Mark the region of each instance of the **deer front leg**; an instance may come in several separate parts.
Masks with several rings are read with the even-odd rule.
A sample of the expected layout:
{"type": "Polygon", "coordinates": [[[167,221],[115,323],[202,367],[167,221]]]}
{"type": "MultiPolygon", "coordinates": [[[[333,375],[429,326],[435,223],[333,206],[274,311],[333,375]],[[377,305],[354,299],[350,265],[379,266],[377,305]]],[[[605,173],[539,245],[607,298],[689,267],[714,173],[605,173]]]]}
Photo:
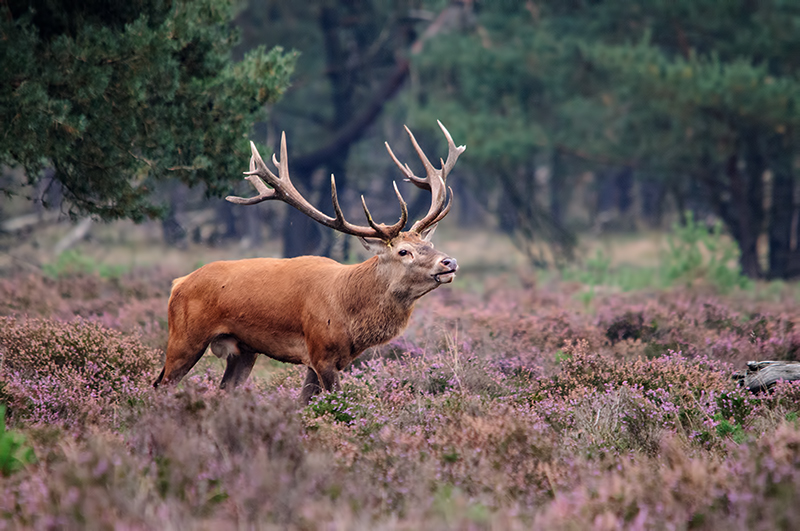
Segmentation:
{"type": "Polygon", "coordinates": [[[324,370],[320,371],[318,375],[323,389],[328,392],[339,391],[341,387],[340,382],[340,378],[338,370],[334,367],[329,367],[324,370]]]}
{"type": "Polygon", "coordinates": [[[301,396],[301,403],[308,404],[312,397],[324,390],[328,392],[340,390],[340,378],[338,372],[335,367],[330,366],[321,369],[308,368],[306,378],[303,385],[301,396]]]}
{"type": "Polygon", "coordinates": [[[308,404],[313,396],[317,394],[321,391],[320,382],[316,372],[313,368],[309,367],[307,369],[307,374],[302,388],[301,399],[301,403],[308,404]]]}

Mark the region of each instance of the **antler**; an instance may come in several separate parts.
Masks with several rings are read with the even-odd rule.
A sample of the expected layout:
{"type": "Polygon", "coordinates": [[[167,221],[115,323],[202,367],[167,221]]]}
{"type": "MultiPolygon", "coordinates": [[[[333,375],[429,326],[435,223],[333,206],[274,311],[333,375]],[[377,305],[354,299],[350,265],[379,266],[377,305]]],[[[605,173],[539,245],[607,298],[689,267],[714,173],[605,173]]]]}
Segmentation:
{"type": "Polygon", "coordinates": [[[390,156],[405,175],[406,179],[420,188],[431,191],[432,197],[431,205],[427,214],[413,225],[410,231],[420,233],[427,228],[436,224],[447,215],[451,206],[452,188],[445,188],[447,176],[454,166],[459,156],[466,148],[465,146],[456,146],[450,134],[439,120],[436,121],[443,132],[448,142],[448,156],[446,161],[441,161],[441,169],[435,169],[420,147],[411,131],[406,126],[405,128],[418,155],[426,170],[426,177],[422,178],[415,175],[407,164],[402,164],[393,153],[388,143],[385,144],[390,156]]]}
{"type": "Polygon", "coordinates": [[[390,226],[377,223],[373,220],[362,194],[362,205],[370,227],[354,225],[346,221],[339,204],[334,176],[331,174],[331,196],[336,218],[332,218],[314,207],[299,193],[290,180],[289,174],[285,132],[281,136],[280,162],[273,153],[272,161],[279,171],[277,176],[267,167],[253,142],[250,143],[251,147],[250,171],[244,173],[258,192],[257,196],[246,198],[231,196],[225,197],[228,201],[236,204],[251,205],[274,199],[287,203],[319,223],[344,233],[367,238],[377,238],[387,241],[394,239],[402,230],[408,219],[407,206],[394,182],[394,190],[401,207],[401,216],[398,222],[390,226]]]}

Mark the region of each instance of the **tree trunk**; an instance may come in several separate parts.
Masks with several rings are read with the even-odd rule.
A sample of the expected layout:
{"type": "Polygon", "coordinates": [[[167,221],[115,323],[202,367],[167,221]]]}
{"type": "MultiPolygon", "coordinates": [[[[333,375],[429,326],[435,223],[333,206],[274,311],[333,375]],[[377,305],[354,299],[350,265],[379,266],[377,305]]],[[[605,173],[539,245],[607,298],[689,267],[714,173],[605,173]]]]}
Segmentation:
{"type": "Polygon", "coordinates": [[[790,266],[792,255],[798,252],[792,249],[792,224],[794,217],[794,185],[792,173],[792,151],[784,144],[785,138],[780,135],[774,135],[768,141],[768,150],[769,162],[772,172],[772,187],[769,225],[768,229],[769,247],[769,277],[774,278],[786,278],[792,274],[790,266]]]}
{"type": "Polygon", "coordinates": [[[761,226],[760,220],[761,201],[763,193],[759,182],[757,187],[753,182],[751,170],[744,177],[738,167],[739,161],[737,154],[730,156],[726,164],[726,170],[729,180],[731,197],[735,212],[729,225],[740,248],[740,262],[743,273],[751,278],[758,278],[762,276],[761,268],[758,259],[757,242],[761,226]]]}
{"type": "Polygon", "coordinates": [[[565,173],[562,155],[559,149],[553,149],[551,154],[550,175],[550,207],[551,217],[556,227],[563,228],[564,207],[564,187],[565,173]]]}
{"type": "MultiPolygon", "coordinates": [[[[236,216],[234,210],[234,205],[227,201],[221,201],[216,204],[215,212],[217,224],[222,226],[221,232],[218,235],[219,239],[224,240],[229,240],[237,238],[239,236],[236,221],[236,216]]],[[[241,209],[249,212],[257,209],[241,209]]]]}
{"type": "Polygon", "coordinates": [[[634,181],[632,168],[629,166],[625,166],[618,171],[614,178],[614,182],[617,194],[617,205],[621,215],[626,215],[630,210],[633,203],[633,187],[634,181]]]}
{"type": "Polygon", "coordinates": [[[287,258],[315,254],[320,245],[321,241],[320,225],[304,214],[293,208],[287,208],[283,231],[283,256],[287,258]]]}
{"type": "Polygon", "coordinates": [[[663,220],[663,208],[665,193],[663,182],[649,177],[641,182],[640,190],[641,214],[651,228],[661,228],[663,220]]]}
{"type": "Polygon", "coordinates": [[[244,223],[244,228],[241,232],[241,236],[247,238],[250,248],[258,248],[263,242],[264,238],[263,236],[265,228],[263,225],[264,221],[261,214],[258,209],[243,209],[240,218],[240,223],[244,223]]]}
{"type": "Polygon", "coordinates": [[[177,215],[181,208],[185,203],[187,195],[187,188],[179,182],[175,180],[170,182],[166,191],[169,199],[169,209],[165,218],[161,221],[163,238],[167,245],[183,248],[187,245],[187,234],[185,228],[177,221],[177,215]]]}

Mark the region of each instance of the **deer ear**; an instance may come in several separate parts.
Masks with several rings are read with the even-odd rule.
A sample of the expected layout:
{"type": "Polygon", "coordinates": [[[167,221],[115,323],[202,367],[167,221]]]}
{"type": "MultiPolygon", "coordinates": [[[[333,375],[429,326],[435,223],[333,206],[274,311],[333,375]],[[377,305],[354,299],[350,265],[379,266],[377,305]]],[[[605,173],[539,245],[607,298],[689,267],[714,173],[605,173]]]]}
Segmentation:
{"type": "Polygon", "coordinates": [[[429,243],[439,223],[434,223],[419,233],[422,240],[429,243]]]}
{"type": "Polygon", "coordinates": [[[383,251],[388,247],[385,241],[379,238],[359,237],[359,240],[366,249],[374,254],[377,254],[383,251]]]}

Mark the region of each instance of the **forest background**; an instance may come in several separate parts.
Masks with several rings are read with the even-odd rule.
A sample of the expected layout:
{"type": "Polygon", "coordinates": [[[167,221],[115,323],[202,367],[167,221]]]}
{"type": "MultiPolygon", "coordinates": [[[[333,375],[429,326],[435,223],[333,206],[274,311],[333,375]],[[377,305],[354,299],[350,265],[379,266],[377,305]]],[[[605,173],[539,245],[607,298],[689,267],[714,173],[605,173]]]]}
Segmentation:
{"type": "MultiPolygon", "coordinates": [[[[292,177],[317,206],[329,210],[327,176],[335,173],[345,207],[358,215],[359,195],[365,192],[382,218],[394,218],[390,181],[398,177],[380,142],[386,140],[405,156],[409,151],[401,125],[408,124],[425,145],[442,146],[435,121],[441,119],[459,143],[470,147],[454,177],[459,227],[504,231],[535,265],[560,265],[573,258],[579,234],[669,228],[688,213],[711,228],[718,220],[738,245],[741,270],[751,278],[791,278],[798,273],[797,125],[798,113],[796,5],[792,2],[412,2],[262,2],[253,4],[137,2],[118,10],[90,2],[55,10],[44,2],[5,2],[1,114],[5,129],[0,155],[5,169],[1,189],[18,197],[3,204],[0,217],[7,233],[20,235],[36,218],[14,219],[31,212],[51,221],[46,212],[99,219],[162,219],[163,241],[172,245],[246,239],[247,246],[281,239],[283,256],[317,253],[349,258],[349,246],[334,251],[334,236],[287,207],[240,208],[212,199],[232,192],[246,166],[248,139],[273,148],[281,131],[288,133],[292,177]]],[[[423,210],[426,197],[412,195],[412,213],[423,210]]]]}

